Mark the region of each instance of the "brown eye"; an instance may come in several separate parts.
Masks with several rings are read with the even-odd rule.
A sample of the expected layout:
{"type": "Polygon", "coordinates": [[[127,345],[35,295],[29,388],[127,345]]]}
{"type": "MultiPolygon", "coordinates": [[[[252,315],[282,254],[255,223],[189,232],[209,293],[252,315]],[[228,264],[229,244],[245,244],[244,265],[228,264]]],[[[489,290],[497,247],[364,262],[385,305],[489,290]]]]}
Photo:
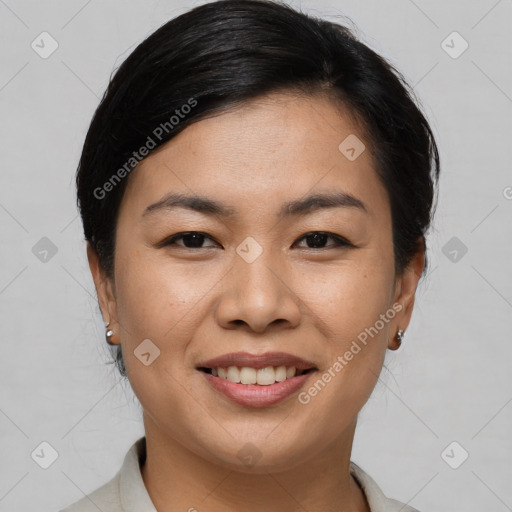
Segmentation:
{"type": "Polygon", "coordinates": [[[195,231],[189,232],[179,233],[167,239],[159,245],[162,247],[174,245],[180,247],[191,249],[213,247],[212,245],[203,247],[203,244],[206,239],[214,240],[206,234],[195,231]],[[181,244],[177,244],[176,241],[181,240],[184,242],[181,244]]]}
{"type": "Polygon", "coordinates": [[[309,233],[300,238],[299,240],[307,240],[307,242],[310,247],[305,247],[312,249],[323,249],[335,247],[348,246],[353,246],[348,241],[336,235],[330,233],[317,231],[309,233]],[[330,244],[330,246],[325,247],[325,245],[329,239],[334,240],[334,244],[330,244]]]}

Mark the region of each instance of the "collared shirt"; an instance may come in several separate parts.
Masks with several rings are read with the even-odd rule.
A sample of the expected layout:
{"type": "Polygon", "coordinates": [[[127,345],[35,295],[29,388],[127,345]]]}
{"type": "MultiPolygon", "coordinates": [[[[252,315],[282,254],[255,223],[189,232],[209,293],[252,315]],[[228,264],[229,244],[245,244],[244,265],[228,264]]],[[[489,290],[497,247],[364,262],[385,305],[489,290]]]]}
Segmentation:
{"type": "MultiPolygon", "coordinates": [[[[141,473],[141,464],[146,458],[146,440],[145,436],[135,441],[126,454],[122,466],[116,475],[108,482],[88,495],[59,512],[158,512],[151,500],[144,483],[141,473]]],[[[387,498],[373,479],[351,460],[350,465],[350,472],[359,484],[365,495],[372,512],[418,512],[417,510],[395,500],[387,498]]]]}

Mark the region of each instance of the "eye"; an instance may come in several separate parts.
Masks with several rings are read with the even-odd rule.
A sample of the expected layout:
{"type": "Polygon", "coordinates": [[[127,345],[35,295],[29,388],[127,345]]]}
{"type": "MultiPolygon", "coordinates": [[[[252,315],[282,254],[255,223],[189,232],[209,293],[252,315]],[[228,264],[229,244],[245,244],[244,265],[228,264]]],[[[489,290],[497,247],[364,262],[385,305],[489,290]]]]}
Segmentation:
{"type": "MultiPolygon", "coordinates": [[[[187,249],[201,249],[215,246],[216,245],[203,246],[205,239],[214,240],[208,235],[198,231],[191,231],[176,234],[158,244],[158,247],[171,246],[173,245],[187,249]],[[182,245],[176,242],[182,240],[182,245]]],[[[310,246],[304,248],[315,249],[325,249],[339,247],[353,247],[353,245],[342,237],[326,232],[316,231],[308,233],[300,238],[299,241],[306,240],[310,246]],[[330,238],[335,242],[325,247],[325,245],[330,238]]]]}
{"type": "Polygon", "coordinates": [[[214,240],[204,233],[196,231],[192,231],[188,232],[179,233],[165,240],[159,245],[160,247],[173,245],[189,249],[213,247],[214,245],[203,247],[203,243],[205,239],[214,240]],[[176,241],[179,240],[183,240],[183,244],[177,244],[176,241]]]}
{"type": "Polygon", "coordinates": [[[300,238],[299,241],[303,240],[307,240],[314,247],[305,247],[312,249],[326,249],[330,246],[323,247],[329,238],[334,240],[334,244],[331,244],[331,247],[352,246],[352,244],[340,236],[325,232],[316,231],[307,234],[300,238]]]}

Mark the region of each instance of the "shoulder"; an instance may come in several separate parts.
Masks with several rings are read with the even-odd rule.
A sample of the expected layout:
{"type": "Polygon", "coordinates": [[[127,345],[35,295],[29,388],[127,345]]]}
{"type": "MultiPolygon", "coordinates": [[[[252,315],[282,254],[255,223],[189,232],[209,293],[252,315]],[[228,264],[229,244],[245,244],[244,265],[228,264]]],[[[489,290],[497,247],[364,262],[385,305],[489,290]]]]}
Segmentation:
{"type": "Polygon", "coordinates": [[[102,486],[59,512],[96,512],[100,511],[117,512],[138,512],[142,510],[149,512],[156,512],[144,484],[141,473],[140,464],[145,458],[146,448],[144,436],[133,443],[126,453],[122,466],[114,477],[102,486]]]}
{"type": "Polygon", "coordinates": [[[107,510],[110,512],[122,512],[119,488],[120,473],[118,472],[112,479],[91,493],[60,511],[58,512],[98,512],[98,510],[107,510]]]}
{"type": "Polygon", "coordinates": [[[350,463],[350,471],[362,489],[370,507],[371,512],[419,512],[418,510],[408,505],[393,499],[388,498],[373,479],[360,467],[352,461],[350,463]]]}

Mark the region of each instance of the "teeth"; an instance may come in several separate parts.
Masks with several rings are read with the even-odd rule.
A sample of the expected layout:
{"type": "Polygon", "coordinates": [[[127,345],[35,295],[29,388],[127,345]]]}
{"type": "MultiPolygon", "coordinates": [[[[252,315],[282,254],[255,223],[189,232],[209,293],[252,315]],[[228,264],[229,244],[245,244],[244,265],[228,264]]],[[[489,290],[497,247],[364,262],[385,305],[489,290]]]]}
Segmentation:
{"type": "Polygon", "coordinates": [[[247,384],[270,385],[294,377],[297,373],[295,366],[287,367],[283,365],[278,367],[269,366],[258,370],[250,367],[243,367],[239,368],[235,366],[231,366],[227,368],[220,367],[211,369],[213,375],[230,381],[236,383],[247,384]]]}
{"type": "Polygon", "coordinates": [[[240,372],[239,372],[237,367],[233,366],[229,366],[227,370],[227,376],[226,378],[232,382],[239,383],[241,379],[241,377],[240,372]]]}
{"type": "Polygon", "coordinates": [[[232,367],[239,375],[239,382],[243,384],[257,384],[257,370],[247,367],[242,367],[239,372],[237,367],[232,367]]]}

